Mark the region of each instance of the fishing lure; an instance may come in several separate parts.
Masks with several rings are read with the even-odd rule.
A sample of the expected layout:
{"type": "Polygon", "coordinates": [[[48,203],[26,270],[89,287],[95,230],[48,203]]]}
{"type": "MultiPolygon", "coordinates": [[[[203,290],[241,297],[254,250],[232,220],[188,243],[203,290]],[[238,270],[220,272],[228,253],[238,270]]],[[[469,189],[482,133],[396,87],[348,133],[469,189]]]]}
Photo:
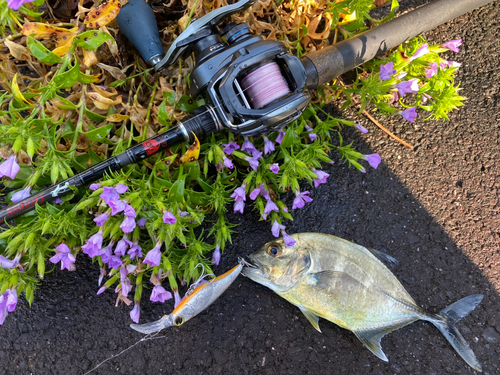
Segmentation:
{"type": "Polygon", "coordinates": [[[215,278],[208,281],[200,280],[192,291],[189,291],[183,299],[170,315],[165,315],[157,321],[143,324],[131,324],[130,327],[135,330],[142,333],[147,334],[158,332],[165,328],[182,325],[205,309],[217,299],[234,281],[240,273],[243,266],[242,262],[229,271],[215,278]]]}

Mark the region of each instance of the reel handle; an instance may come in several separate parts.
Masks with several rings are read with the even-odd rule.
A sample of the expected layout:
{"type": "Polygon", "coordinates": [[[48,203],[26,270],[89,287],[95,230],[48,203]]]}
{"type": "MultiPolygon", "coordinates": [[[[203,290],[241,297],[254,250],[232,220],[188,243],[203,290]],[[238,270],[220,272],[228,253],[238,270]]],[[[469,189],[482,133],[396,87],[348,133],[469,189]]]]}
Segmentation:
{"type": "Polygon", "coordinates": [[[150,65],[154,66],[162,59],[165,54],[159,35],[157,23],[152,8],[143,0],[130,0],[127,4],[122,7],[117,17],[117,22],[121,30],[127,38],[135,47],[146,62],[150,65]]]}

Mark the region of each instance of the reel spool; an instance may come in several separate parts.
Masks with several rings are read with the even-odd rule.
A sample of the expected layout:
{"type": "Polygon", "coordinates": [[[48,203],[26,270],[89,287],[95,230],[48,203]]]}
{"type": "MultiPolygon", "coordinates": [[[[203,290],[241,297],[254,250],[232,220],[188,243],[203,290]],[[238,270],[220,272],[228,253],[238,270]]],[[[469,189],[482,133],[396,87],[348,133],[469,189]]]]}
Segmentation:
{"type": "Polygon", "coordinates": [[[248,98],[252,108],[259,109],[276,100],[290,93],[290,90],[286,81],[281,72],[280,68],[276,62],[271,62],[258,68],[242,79],[240,83],[242,88],[242,96],[248,98]]]}

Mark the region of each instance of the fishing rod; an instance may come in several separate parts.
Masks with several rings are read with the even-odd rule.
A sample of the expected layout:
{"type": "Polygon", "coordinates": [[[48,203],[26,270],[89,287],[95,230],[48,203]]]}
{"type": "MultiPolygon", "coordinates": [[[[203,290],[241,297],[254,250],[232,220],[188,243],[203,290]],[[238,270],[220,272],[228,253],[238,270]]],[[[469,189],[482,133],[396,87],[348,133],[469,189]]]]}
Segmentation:
{"type": "Polygon", "coordinates": [[[232,23],[221,29],[217,27],[222,21],[233,14],[246,10],[258,0],[243,0],[218,9],[191,23],[174,41],[165,54],[159,35],[157,24],[152,10],[144,0],[130,0],[122,8],[117,18],[120,29],[136,48],[146,62],[160,71],[176,62],[179,57],[195,54],[197,63],[190,75],[190,95],[195,98],[202,93],[208,94],[210,104],[202,106],[178,122],[176,126],[59,183],[52,185],[21,201],[0,210],[0,224],[6,222],[34,209],[37,204],[41,205],[73,192],[74,188],[83,187],[102,178],[106,173],[116,171],[182,142],[193,143],[196,136],[200,140],[208,138],[211,134],[226,130],[242,136],[258,136],[280,129],[300,116],[311,100],[310,91],[344,73],[420,34],[492,1],[488,0],[440,0],[430,3],[357,36],[305,55],[299,58],[290,54],[282,41],[265,40],[260,36],[253,35],[247,23],[232,23]]]}

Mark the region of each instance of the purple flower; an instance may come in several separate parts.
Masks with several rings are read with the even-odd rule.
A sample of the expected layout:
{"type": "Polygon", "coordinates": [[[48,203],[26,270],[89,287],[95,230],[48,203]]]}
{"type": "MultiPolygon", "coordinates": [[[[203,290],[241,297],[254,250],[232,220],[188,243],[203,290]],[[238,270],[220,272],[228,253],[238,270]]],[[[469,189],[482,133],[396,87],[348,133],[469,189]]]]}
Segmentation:
{"type": "Polygon", "coordinates": [[[176,223],[177,219],[176,218],[172,213],[168,211],[164,211],[163,216],[162,218],[164,223],[172,225],[176,223]]]}
{"type": "Polygon", "coordinates": [[[106,269],[105,267],[101,267],[100,270],[100,274],[98,280],[98,285],[100,286],[104,277],[106,274],[106,269]]]}
{"type": "Polygon", "coordinates": [[[124,215],[128,216],[129,217],[135,218],[136,217],[136,213],[134,209],[131,205],[127,204],[126,205],[124,209],[124,215]]]}
{"type": "Polygon", "coordinates": [[[447,48],[452,51],[456,53],[460,52],[458,47],[462,45],[462,40],[460,39],[457,40],[452,40],[448,42],[443,44],[442,47],[447,48]]]}
{"type": "Polygon", "coordinates": [[[121,256],[125,256],[126,251],[128,246],[126,240],[124,239],[120,239],[122,240],[119,240],[116,247],[114,251],[115,254],[121,256]]]}
{"type": "Polygon", "coordinates": [[[316,174],[317,178],[313,180],[315,188],[316,188],[321,184],[323,184],[327,182],[327,178],[330,176],[329,174],[325,172],[320,170],[312,169],[312,172],[316,174]]]}
{"type": "MultiPolygon", "coordinates": [[[[250,193],[249,197],[253,200],[255,200],[257,198],[261,191],[261,187],[258,187],[256,188],[250,193]]],[[[262,186],[264,184],[260,185],[262,186]]]]}
{"type": "Polygon", "coordinates": [[[103,226],[105,222],[109,219],[110,215],[109,212],[106,212],[102,214],[93,219],[97,226],[103,226]]]}
{"type": "Polygon", "coordinates": [[[418,79],[414,78],[407,81],[402,81],[392,87],[397,88],[398,91],[402,98],[407,93],[417,93],[419,89],[418,83],[418,79]]]}
{"type": "Polygon", "coordinates": [[[425,69],[425,74],[427,78],[430,78],[437,74],[437,68],[438,64],[435,62],[431,64],[429,69],[425,69]]]}
{"type": "Polygon", "coordinates": [[[266,155],[274,151],[275,151],[274,141],[273,143],[268,137],[264,135],[263,137],[264,139],[264,154],[266,154],[266,155]]]}
{"type": "Polygon", "coordinates": [[[399,96],[398,91],[392,91],[391,94],[392,92],[392,97],[390,98],[389,103],[392,103],[399,100],[399,96]]]}
{"type": "Polygon", "coordinates": [[[421,102],[423,104],[424,104],[430,99],[431,99],[433,98],[429,95],[425,93],[422,95],[421,102]]]}
{"type": "Polygon", "coordinates": [[[275,174],[279,174],[278,173],[280,169],[278,163],[275,163],[273,164],[268,168],[275,174]]]}
{"type": "Polygon", "coordinates": [[[119,192],[117,193],[122,194],[126,192],[128,188],[126,185],[122,184],[118,184],[115,188],[116,192],[119,192]]]}
{"type": "Polygon", "coordinates": [[[246,159],[250,165],[250,166],[253,170],[257,170],[259,163],[259,161],[257,161],[261,158],[262,154],[263,153],[258,151],[252,154],[254,155],[251,157],[247,157],[246,159]]]}
{"type": "Polygon", "coordinates": [[[219,244],[217,244],[214,250],[212,257],[212,263],[216,266],[218,266],[220,262],[221,258],[221,253],[219,244]]]}
{"type": "Polygon", "coordinates": [[[18,301],[17,293],[15,289],[7,289],[0,297],[0,325],[3,324],[9,312],[13,312],[14,311],[18,301]]]}
{"type": "Polygon", "coordinates": [[[15,11],[17,11],[20,7],[26,3],[33,1],[34,0],[7,0],[7,3],[10,8],[15,11]]]}
{"type": "Polygon", "coordinates": [[[69,247],[64,243],[60,243],[56,248],[57,251],[55,255],[49,259],[50,262],[55,264],[61,261],[61,270],[66,269],[70,271],[75,270],[74,262],[77,261],[75,257],[70,251],[69,247]]]}
{"type": "Polygon", "coordinates": [[[391,75],[396,73],[396,71],[397,70],[393,69],[394,64],[393,62],[389,62],[389,63],[380,66],[380,75],[379,73],[380,80],[386,80],[391,79],[391,75]]]}
{"type": "Polygon", "coordinates": [[[242,215],[244,210],[245,204],[243,200],[237,200],[239,201],[235,201],[234,208],[234,213],[238,212],[242,215]]]}
{"type": "Polygon", "coordinates": [[[228,144],[222,144],[223,148],[224,147],[223,151],[228,155],[232,155],[230,154],[237,149],[241,148],[240,147],[236,142],[232,142],[228,144]]]}
{"type": "Polygon", "coordinates": [[[131,319],[136,323],[139,323],[140,313],[140,307],[138,303],[136,301],[134,307],[131,311],[130,314],[131,319]]]}
{"type": "Polygon", "coordinates": [[[112,210],[111,215],[113,216],[120,212],[124,211],[127,205],[127,203],[121,200],[112,200],[114,201],[110,201],[108,205],[112,210]]]}
{"type": "Polygon", "coordinates": [[[258,151],[253,144],[248,138],[249,137],[244,137],[244,141],[241,147],[241,151],[245,151],[251,154],[258,151]]]}
{"type": "Polygon", "coordinates": [[[19,191],[18,191],[11,196],[11,201],[14,202],[19,202],[29,197],[31,192],[32,187],[31,186],[27,186],[27,187],[19,191]]]}
{"type": "Polygon", "coordinates": [[[281,130],[280,131],[276,140],[276,143],[281,144],[282,141],[285,135],[285,132],[281,130]]]}
{"type": "Polygon", "coordinates": [[[157,284],[153,289],[151,295],[150,300],[154,302],[162,302],[162,303],[172,298],[172,294],[164,289],[160,284],[157,284]]]}
{"type": "Polygon", "coordinates": [[[133,260],[136,256],[139,257],[139,258],[143,256],[142,253],[142,249],[137,243],[133,243],[127,253],[128,254],[130,255],[130,259],[133,260]]]}
{"type": "Polygon", "coordinates": [[[279,237],[280,233],[280,231],[285,229],[286,227],[286,226],[279,224],[280,223],[276,220],[275,220],[272,226],[271,230],[272,234],[276,237],[279,237]]]}
{"type": "Polygon", "coordinates": [[[301,208],[303,208],[305,204],[305,202],[311,202],[314,200],[308,196],[309,192],[310,191],[306,191],[304,192],[296,192],[296,196],[293,202],[292,209],[301,208]]]}
{"type": "Polygon", "coordinates": [[[415,54],[408,59],[411,61],[421,57],[430,52],[426,43],[424,43],[415,53],[415,54]]]}
{"type": "Polygon", "coordinates": [[[306,125],[305,128],[309,133],[309,137],[312,142],[317,138],[317,134],[313,132],[313,130],[310,126],[306,125]]]}
{"type": "Polygon", "coordinates": [[[95,234],[88,239],[87,244],[81,246],[81,248],[85,254],[89,255],[92,258],[98,255],[99,255],[99,251],[101,250],[103,238],[103,234],[101,230],[95,234]]]}
{"type": "Polygon", "coordinates": [[[178,211],[178,215],[181,217],[185,217],[189,215],[189,212],[185,211],[183,211],[179,209],[178,211]]]}
{"type": "Polygon", "coordinates": [[[271,213],[272,211],[279,212],[279,209],[277,205],[270,199],[268,199],[264,210],[264,215],[267,215],[271,213]]]}
{"type": "Polygon", "coordinates": [[[120,227],[124,233],[129,233],[133,231],[136,226],[136,223],[134,217],[130,216],[126,216],[125,218],[120,225],[120,227]]]}
{"type": "Polygon", "coordinates": [[[0,256],[0,267],[6,269],[11,269],[15,267],[19,264],[19,259],[20,261],[21,255],[19,254],[12,260],[11,260],[1,255],[0,256]]]}
{"type": "Polygon", "coordinates": [[[137,221],[137,225],[142,228],[145,226],[147,219],[148,218],[143,217],[141,218],[137,221]]]}
{"type": "Polygon", "coordinates": [[[20,169],[20,167],[17,162],[17,158],[16,155],[13,155],[9,157],[1,164],[0,165],[0,178],[7,176],[13,180],[16,176],[20,169]]]}
{"type": "Polygon", "coordinates": [[[296,242],[293,238],[284,231],[282,231],[283,239],[287,247],[288,246],[293,246],[296,242]]]}
{"type": "Polygon", "coordinates": [[[89,188],[90,190],[94,191],[100,188],[102,186],[98,183],[94,183],[90,185],[89,188]]]}
{"type": "Polygon", "coordinates": [[[244,184],[239,187],[235,189],[230,197],[234,199],[236,201],[242,200],[245,201],[246,199],[245,191],[247,186],[248,185],[244,184]]]}
{"type": "Polygon", "coordinates": [[[368,130],[363,126],[359,124],[356,124],[355,126],[361,133],[366,134],[368,133],[368,130]]]}
{"type": "Polygon", "coordinates": [[[381,158],[379,154],[378,153],[374,153],[374,154],[365,155],[364,154],[362,158],[367,161],[372,168],[377,169],[377,168],[381,161],[381,158]]]}
{"type": "Polygon", "coordinates": [[[415,107],[411,107],[400,112],[399,113],[404,119],[413,123],[417,115],[417,113],[415,107]]]}
{"type": "Polygon", "coordinates": [[[400,80],[404,78],[409,73],[405,72],[401,72],[401,73],[394,77],[395,79],[400,80]]]}
{"type": "MultiPolygon", "coordinates": [[[[121,280],[121,294],[126,298],[132,289],[132,287],[130,279],[127,277],[125,277],[125,278],[121,280]]],[[[123,269],[123,266],[122,267],[123,269]]]]}
{"type": "Polygon", "coordinates": [[[161,261],[161,247],[163,243],[164,242],[158,242],[152,250],[148,251],[145,258],[144,257],[143,263],[149,264],[151,267],[158,266],[160,265],[161,261]]]}
{"type": "Polygon", "coordinates": [[[122,261],[119,256],[113,255],[112,255],[109,257],[108,266],[111,268],[118,270],[118,268],[122,265],[122,261]]]}
{"type": "Polygon", "coordinates": [[[182,300],[182,299],[179,294],[178,291],[179,290],[174,290],[174,298],[175,302],[174,304],[174,308],[178,306],[178,305],[182,300]]]}
{"type": "Polygon", "coordinates": [[[114,243],[112,242],[100,250],[99,254],[101,257],[102,262],[106,264],[109,262],[110,258],[112,255],[112,249],[114,245],[114,243]]]}
{"type": "Polygon", "coordinates": [[[103,191],[100,195],[100,199],[101,198],[109,205],[110,202],[118,200],[120,198],[116,190],[112,187],[105,186],[103,187],[103,191]]]}
{"type": "Polygon", "coordinates": [[[54,204],[62,204],[63,202],[63,200],[59,197],[58,197],[51,202],[54,204]]]}
{"type": "Polygon", "coordinates": [[[233,169],[234,167],[234,166],[231,160],[228,158],[224,156],[223,160],[224,166],[230,169],[233,169]]]}
{"type": "Polygon", "coordinates": [[[454,61],[447,61],[446,64],[448,67],[457,68],[461,66],[462,64],[458,62],[454,61]]]}

